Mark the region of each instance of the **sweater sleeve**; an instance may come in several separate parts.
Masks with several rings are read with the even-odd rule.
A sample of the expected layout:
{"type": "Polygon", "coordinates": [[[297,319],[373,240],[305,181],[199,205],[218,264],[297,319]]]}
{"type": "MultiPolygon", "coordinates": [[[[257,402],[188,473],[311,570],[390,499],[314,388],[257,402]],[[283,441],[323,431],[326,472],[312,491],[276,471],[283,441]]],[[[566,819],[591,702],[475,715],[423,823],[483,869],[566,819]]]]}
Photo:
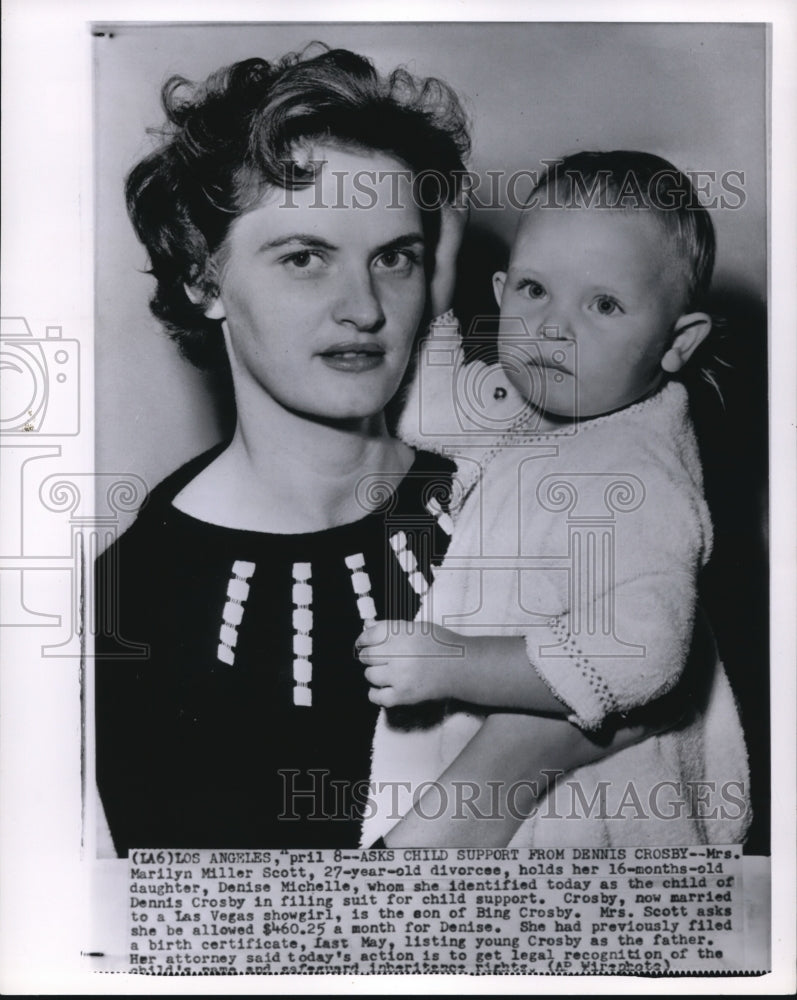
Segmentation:
{"type": "Polygon", "coordinates": [[[597,729],[611,713],[625,713],[653,701],[676,686],[685,668],[690,650],[697,597],[696,578],[710,547],[710,524],[700,488],[679,462],[658,462],[652,452],[645,456],[628,456],[625,468],[635,468],[634,474],[617,474],[615,482],[621,484],[616,509],[611,510],[612,475],[598,471],[559,479],[576,483],[578,500],[562,520],[562,513],[550,521],[548,535],[571,553],[567,596],[542,627],[530,629],[525,636],[530,662],[555,695],[572,709],[571,721],[586,729],[597,729]]]}

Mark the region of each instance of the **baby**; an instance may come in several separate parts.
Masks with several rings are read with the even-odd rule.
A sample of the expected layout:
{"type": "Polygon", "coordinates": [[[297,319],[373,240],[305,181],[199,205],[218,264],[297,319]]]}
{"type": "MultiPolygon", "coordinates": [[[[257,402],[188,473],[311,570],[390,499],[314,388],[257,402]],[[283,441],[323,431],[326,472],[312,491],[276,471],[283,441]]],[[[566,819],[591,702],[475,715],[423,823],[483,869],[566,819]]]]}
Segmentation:
{"type": "MultiPolygon", "coordinates": [[[[707,630],[697,626],[697,576],[710,555],[712,532],[685,387],[676,378],[712,329],[703,305],[714,262],[714,229],[688,178],[667,162],[648,153],[576,153],[542,175],[523,214],[507,272],[492,279],[500,310],[497,365],[465,361],[452,314],[434,323],[405,412],[402,434],[410,443],[436,447],[457,459],[458,472],[451,543],[415,623],[381,622],[365,631],[358,642],[374,702],[383,707],[375,736],[372,781],[377,805],[364,827],[363,842],[422,843],[418,812],[394,826],[407,807],[379,798],[379,787],[415,789],[444,772],[457,777],[458,758],[492,711],[561,715],[593,734],[677,688],[686,690],[691,707],[675,728],[569,774],[519,827],[513,845],[577,845],[729,843],[742,841],[750,820],[747,758],[737,706],[707,630]],[[447,703],[442,723],[411,726],[403,708],[397,725],[391,709],[431,701],[447,703]]],[[[529,761],[530,775],[544,767],[546,748],[541,737],[537,760],[529,761]]],[[[474,810],[462,809],[459,824],[480,823],[474,810]]],[[[450,844],[464,842],[462,827],[452,823],[450,844]]]]}

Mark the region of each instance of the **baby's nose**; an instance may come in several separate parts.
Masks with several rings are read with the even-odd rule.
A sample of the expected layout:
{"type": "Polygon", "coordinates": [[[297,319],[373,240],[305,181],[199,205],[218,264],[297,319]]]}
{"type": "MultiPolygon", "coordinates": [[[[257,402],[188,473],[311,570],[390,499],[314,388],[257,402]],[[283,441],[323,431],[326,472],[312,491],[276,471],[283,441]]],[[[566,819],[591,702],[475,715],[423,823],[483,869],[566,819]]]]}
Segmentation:
{"type": "Polygon", "coordinates": [[[566,316],[562,315],[552,319],[547,320],[537,329],[537,339],[543,341],[574,340],[574,326],[566,316]]]}
{"type": "Polygon", "coordinates": [[[563,335],[561,325],[545,322],[538,328],[537,335],[540,340],[555,340],[562,339],[563,335]]]}

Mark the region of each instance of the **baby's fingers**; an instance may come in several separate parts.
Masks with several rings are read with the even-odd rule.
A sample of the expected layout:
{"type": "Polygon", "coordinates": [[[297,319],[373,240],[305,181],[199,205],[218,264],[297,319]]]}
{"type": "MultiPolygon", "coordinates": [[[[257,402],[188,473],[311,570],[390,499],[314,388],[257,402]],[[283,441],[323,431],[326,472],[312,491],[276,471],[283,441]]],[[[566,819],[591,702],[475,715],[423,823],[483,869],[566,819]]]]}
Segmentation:
{"type": "Polygon", "coordinates": [[[382,648],[378,646],[361,648],[357,653],[360,662],[367,667],[373,667],[386,664],[389,660],[382,648]]]}
{"type": "Polygon", "coordinates": [[[366,627],[360,635],[355,641],[355,648],[359,651],[366,647],[378,645],[385,642],[389,633],[390,622],[386,621],[377,621],[373,625],[366,627]]]}

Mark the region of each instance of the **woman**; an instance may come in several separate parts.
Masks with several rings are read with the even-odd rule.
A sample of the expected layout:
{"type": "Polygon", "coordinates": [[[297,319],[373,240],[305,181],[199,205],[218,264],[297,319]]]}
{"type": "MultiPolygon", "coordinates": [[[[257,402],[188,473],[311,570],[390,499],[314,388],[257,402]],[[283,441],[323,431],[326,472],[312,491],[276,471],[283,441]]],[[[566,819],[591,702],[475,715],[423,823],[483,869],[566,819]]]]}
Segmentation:
{"type": "MultiPolygon", "coordinates": [[[[430,170],[438,190],[454,193],[469,139],[456,95],[436,80],[416,81],[401,70],[382,80],[366,59],[339,49],[310,58],[290,56],[273,65],[254,58],[219,72],[185,98],[186,81],[176,78],[164,87],[165,143],[132,171],[127,184],[128,208],[158,284],[152,307],[188,359],[205,368],[229,367],[238,421],[232,438],[184,466],[157,487],[133,526],[98,562],[100,636],[97,647],[97,779],[117,853],[139,846],[228,847],[352,847],[359,841],[376,713],[353,644],[365,625],[377,618],[410,618],[448,539],[437,523],[452,471],[446,460],[413,451],[390,434],[386,411],[399,392],[419,329],[424,328],[441,208],[421,187],[430,170]],[[418,569],[407,572],[393,555],[390,538],[401,530],[408,538],[418,569]],[[140,661],[120,658],[131,641],[150,649],[140,661]]],[[[467,749],[475,781],[522,779],[524,717],[495,715],[467,749]]],[[[552,767],[568,768],[602,753],[568,724],[550,719],[552,767]]],[[[390,835],[397,841],[436,843],[451,838],[448,816],[442,813],[432,822],[413,814],[390,835]]],[[[504,813],[484,825],[484,843],[505,843],[521,819],[504,813]]],[[[453,276],[437,272],[430,297],[445,299],[453,276]]]]}

